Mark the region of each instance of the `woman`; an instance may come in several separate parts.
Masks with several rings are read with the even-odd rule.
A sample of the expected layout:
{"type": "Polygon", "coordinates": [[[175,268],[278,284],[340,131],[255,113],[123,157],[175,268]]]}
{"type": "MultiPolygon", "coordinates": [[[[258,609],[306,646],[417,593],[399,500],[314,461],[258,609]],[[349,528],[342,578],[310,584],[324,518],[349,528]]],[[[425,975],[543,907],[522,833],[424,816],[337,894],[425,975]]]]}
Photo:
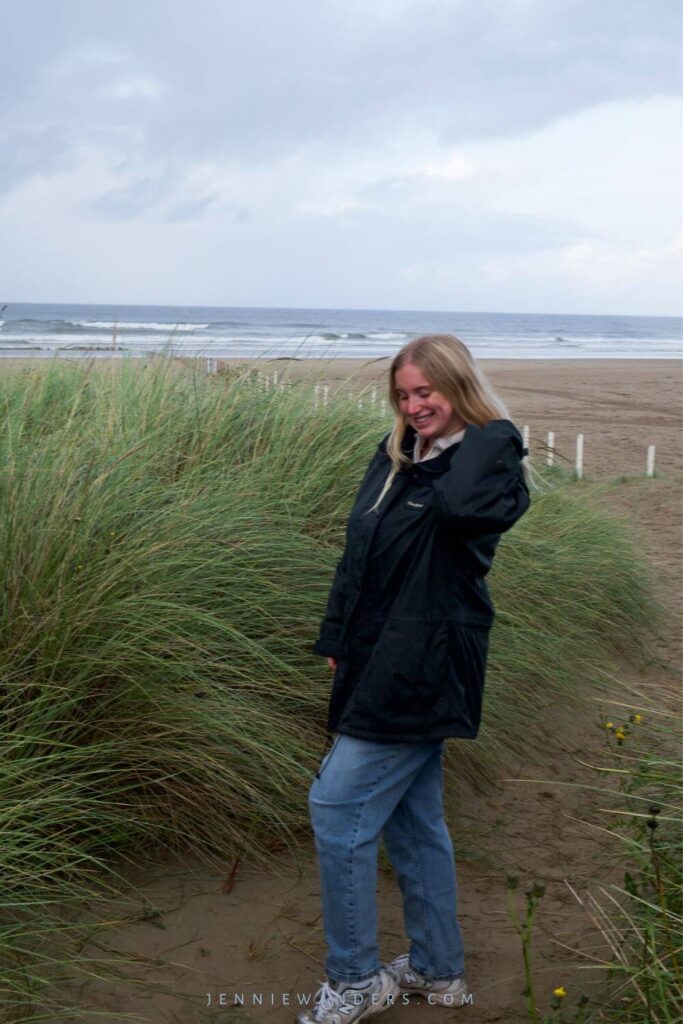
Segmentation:
{"type": "Polygon", "coordinates": [[[530,501],[522,469],[523,441],[462,342],[450,335],[430,335],[408,342],[391,363],[389,396],[396,416],[392,432],[380,443],[361,484],[348,522],[346,548],[337,569],[315,651],[335,670],[328,719],[328,732],[338,734],[311,787],[309,802],[320,867],[324,927],[328,950],[326,978],[311,1009],[299,1014],[299,1024],[342,1024],[385,1009],[405,993],[422,993],[432,1002],[455,1006],[467,1001],[463,945],[456,915],[456,879],[453,849],[443,816],[441,757],[445,737],[474,738],[479,729],[488,638],[494,614],[485,581],[499,538],[526,510],[530,501]],[[401,887],[410,952],[381,967],[376,930],[376,865],[381,834],[401,887]]]}

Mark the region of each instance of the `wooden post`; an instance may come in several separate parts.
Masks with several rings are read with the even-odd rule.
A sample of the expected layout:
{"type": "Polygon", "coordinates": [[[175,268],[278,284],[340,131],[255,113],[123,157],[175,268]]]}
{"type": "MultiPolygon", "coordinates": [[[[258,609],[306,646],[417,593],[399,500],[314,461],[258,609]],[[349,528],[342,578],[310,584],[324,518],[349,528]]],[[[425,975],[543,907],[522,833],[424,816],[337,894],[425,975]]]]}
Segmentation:
{"type": "Polygon", "coordinates": [[[647,477],[653,477],[655,469],[655,445],[649,445],[647,451],[647,458],[646,471],[647,477]]]}
{"type": "Polygon", "coordinates": [[[322,388],[323,402],[323,407],[327,407],[329,398],[329,386],[324,384],[322,388]]]}
{"type": "Polygon", "coordinates": [[[575,470],[577,479],[582,479],[583,473],[583,459],[584,435],[581,433],[577,435],[576,442],[576,463],[575,470]]]}
{"type": "Polygon", "coordinates": [[[215,374],[217,371],[217,366],[216,359],[208,357],[205,361],[205,368],[207,374],[215,374]]]}
{"type": "Polygon", "coordinates": [[[554,443],[554,431],[549,431],[547,435],[547,456],[546,460],[548,466],[552,466],[554,463],[555,452],[554,443]]]}

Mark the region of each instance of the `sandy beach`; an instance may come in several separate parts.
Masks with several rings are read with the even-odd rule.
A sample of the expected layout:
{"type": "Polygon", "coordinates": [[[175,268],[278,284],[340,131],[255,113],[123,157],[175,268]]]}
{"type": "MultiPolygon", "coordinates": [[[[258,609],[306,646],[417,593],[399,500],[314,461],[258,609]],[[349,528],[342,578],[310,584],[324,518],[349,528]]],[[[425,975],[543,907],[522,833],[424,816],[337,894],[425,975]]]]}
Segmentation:
{"type": "MultiPolygon", "coordinates": [[[[474,1005],[466,1010],[471,1023],[497,1021],[518,1024],[524,1022],[522,948],[506,911],[505,872],[519,873],[523,884],[542,879],[548,887],[535,933],[535,975],[541,991],[563,983],[574,996],[602,983],[598,971],[582,971],[587,955],[609,954],[596,946],[596,935],[585,900],[590,877],[622,883],[623,873],[613,876],[613,841],[580,821],[597,813],[585,791],[567,787],[567,781],[593,786],[596,778],[587,765],[600,757],[605,741],[598,724],[599,708],[588,706],[574,720],[561,722],[544,755],[530,751],[515,773],[484,793],[470,791],[460,780],[449,777],[446,794],[452,820],[465,825],[464,835],[454,832],[461,895],[460,913],[474,1005]]],[[[190,858],[121,869],[139,889],[122,912],[125,921],[109,933],[110,944],[138,964],[133,972],[152,987],[91,982],[79,994],[93,1010],[137,1012],[153,1023],[221,1021],[236,1013],[245,1021],[291,1022],[297,997],[314,991],[325,971],[316,854],[310,841],[297,857],[283,853],[273,873],[241,863],[230,892],[223,888],[233,865],[208,865],[190,858]]],[[[577,431],[585,434],[585,470],[591,498],[628,521],[656,572],[658,593],[670,614],[655,659],[647,665],[623,664],[619,678],[647,694],[677,693],[680,676],[680,494],[682,459],[681,363],[672,361],[491,361],[483,367],[519,425],[530,425],[532,459],[541,460],[546,432],[554,429],[558,454],[571,463],[577,431]],[[656,444],[658,476],[645,478],[646,448],[656,444]]],[[[386,378],[387,361],[278,361],[254,364],[283,381],[302,378],[357,392],[386,378]]],[[[380,871],[380,932],[383,955],[392,956],[405,951],[399,894],[392,878],[380,871]]],[[[436,1022],[447,1020],[452,1011],[414,1002],[394,1009],[391,1020],[414,1024],[428,1012],[436,1022]]]]}

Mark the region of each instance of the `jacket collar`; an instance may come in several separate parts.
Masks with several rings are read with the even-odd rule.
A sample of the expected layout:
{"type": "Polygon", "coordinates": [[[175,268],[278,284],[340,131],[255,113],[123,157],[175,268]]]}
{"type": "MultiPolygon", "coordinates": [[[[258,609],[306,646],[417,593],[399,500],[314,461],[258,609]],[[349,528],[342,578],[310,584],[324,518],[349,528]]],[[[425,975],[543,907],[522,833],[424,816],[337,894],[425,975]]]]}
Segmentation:
{"type": "MultiPolygon", "coordinates": [[[[461,442],[452,445],[436,456],[423,462],[412,463],[416,436],[416,431],[412,426],[407,425],[401,447],[404,454],[408,456],[411,461],[411,467],[403,467],[402,472],[414,468],[427,473],[437,473],[449,467],[452,454],[458,447],[461,442]]],[[[380,443],[379,448],[382,453],[386,453],[389,434],[380,443]]]]}

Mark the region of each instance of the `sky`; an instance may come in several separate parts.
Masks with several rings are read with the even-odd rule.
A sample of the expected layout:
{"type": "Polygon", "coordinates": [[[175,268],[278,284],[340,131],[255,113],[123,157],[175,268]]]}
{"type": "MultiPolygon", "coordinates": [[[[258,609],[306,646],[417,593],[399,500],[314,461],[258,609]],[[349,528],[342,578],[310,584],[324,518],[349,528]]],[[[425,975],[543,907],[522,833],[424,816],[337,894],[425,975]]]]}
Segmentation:
{"type": "Polygon", "coordinates": [[[683,15],[679,0],[0,0],[4,50],[0,66],[0,268],[4,301],[677,315],[682,312],[683,250],[683,100],[679,65],[683,15]]]}

